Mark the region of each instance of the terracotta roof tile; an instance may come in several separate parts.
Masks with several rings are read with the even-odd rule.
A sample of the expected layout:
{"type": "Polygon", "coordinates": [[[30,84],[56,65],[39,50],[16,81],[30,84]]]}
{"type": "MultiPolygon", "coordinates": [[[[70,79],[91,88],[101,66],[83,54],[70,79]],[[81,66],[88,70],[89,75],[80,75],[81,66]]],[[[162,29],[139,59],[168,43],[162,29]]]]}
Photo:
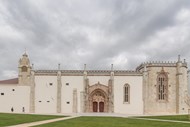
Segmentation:
{"type": "Polygon", "coordinates": [[[12,79],[4,80],[0,81],[0,84],[18,84],[18,78],[16,78],[12,79]]]}

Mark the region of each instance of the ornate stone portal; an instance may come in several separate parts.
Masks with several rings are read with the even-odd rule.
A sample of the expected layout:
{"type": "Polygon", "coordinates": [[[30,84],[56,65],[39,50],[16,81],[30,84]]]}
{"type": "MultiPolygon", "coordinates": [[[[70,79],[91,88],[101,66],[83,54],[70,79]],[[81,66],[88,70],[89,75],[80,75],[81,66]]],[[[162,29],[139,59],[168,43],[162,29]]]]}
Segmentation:
{"type": "Polygon", "coordinates": [[[90,110],[94,112],[106,112],[107,110],[107,97],[104,92],[105,91],[103,91],[99,89],[96,90],[91,93],[93,94],[91,94],[89,99],[90,103],[89,102],[90,106],[90,110]]]}
{"type": "Polygon", "coordinates": [[[112,108],[109,107],[111,107],[110,104],[113,104],[109,102],[112,101],[110,97],[109,99],[109,94],[111,93],[109,87],[110,86],[107,86],[103,85],[98,82],[97,84],[90,86],[88,86],[86,96],[87,94],[86,99],[86,103],[85,110],[86,108],[85,112],[111,112],[112,108]]]}
{"type": "Polygon", "coordinates": [[[98,82],[98,83],[94,85],[89,87],[89,96],[87,106],[88,104],[88,110],[89,108],[88,112],[108,112],[108,87],[103,85],[98,82]]]}

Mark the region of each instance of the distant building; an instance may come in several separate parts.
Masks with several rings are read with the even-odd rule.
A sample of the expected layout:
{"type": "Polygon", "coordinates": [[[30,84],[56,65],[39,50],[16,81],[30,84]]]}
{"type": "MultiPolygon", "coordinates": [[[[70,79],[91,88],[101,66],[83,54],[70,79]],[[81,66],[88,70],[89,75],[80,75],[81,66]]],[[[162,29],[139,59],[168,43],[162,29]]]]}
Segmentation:
{"type": "Polygon", "coordinates": [[[179,57],[177,62],[172,63],[170,62],[154,62],[144,63],[137,67],[135,71],[121,70],[114,70],[112,65],[111,70],[86,70],[86,66],[83,70],[60,70],[60,65],[57,70],[34,70],[31,65],[27,54],[25,53],[19,61],[18,70],[19,73],[18,78],[14,79],[0,81],[0,112],[11,112],[14,108],[14,112],[37,113],[75,113],[98,112],[118,113],[127,114],[183,114],[188,112],[188,107],[185,102],[185,98],[188,93],[188,82],[187,63],[184,61],[182,62],[179,57]]]}

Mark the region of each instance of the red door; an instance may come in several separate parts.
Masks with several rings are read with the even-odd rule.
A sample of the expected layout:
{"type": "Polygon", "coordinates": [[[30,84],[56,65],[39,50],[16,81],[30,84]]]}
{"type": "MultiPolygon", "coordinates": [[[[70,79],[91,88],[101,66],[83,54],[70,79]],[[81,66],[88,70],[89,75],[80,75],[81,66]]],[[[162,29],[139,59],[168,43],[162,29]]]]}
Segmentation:
{"type": "Polygon", "coordinates": [[[100,102],[99,105],[99,112],[104,112],[104,102],[100,102]]]}
{"type": "Polygon", "coordinates": [[[93,112],[97,112],[98,104],[97,102],[93,102],[93,112]]]}

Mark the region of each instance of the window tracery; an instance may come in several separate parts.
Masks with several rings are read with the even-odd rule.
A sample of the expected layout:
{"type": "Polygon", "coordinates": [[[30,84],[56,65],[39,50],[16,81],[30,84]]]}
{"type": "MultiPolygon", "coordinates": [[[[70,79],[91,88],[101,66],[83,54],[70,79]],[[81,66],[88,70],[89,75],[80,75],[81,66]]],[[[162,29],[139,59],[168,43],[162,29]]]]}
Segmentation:
{"type": "Polygon", "coordinates": [[[129,103],[130,101],[130,85],[129,84],[125,84],[124,87],[124,103],[129,103]]]}

